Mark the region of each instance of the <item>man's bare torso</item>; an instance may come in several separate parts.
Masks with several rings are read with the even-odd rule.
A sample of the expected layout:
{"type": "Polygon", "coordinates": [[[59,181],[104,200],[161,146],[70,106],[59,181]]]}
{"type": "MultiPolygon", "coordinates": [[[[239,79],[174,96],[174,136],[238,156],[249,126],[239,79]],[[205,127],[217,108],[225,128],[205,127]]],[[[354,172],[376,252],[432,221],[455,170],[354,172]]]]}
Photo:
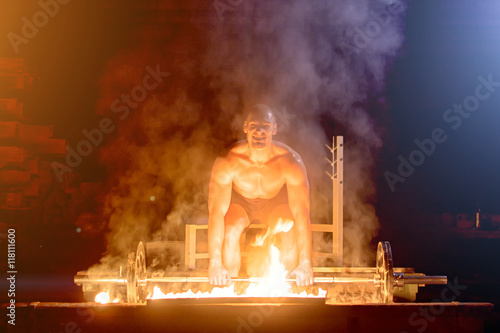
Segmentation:
{"type": "Polygon", "coordinates": [[[244,197],[251,199],[259,198],[264,199],[274,198],[286,183],[286,179],[291,165],[298,162],[296,160],[301,158],[289,147],[282,143],[274,141],[272,145],[272,154],[270,159],[263,163],[256,163],[250,160],[249,155],[248,144],[246,140],[237,143],[231,148],[225,159],[227,167],[227,171],[231,174],[233,181],[233,189],[244,197]]]}

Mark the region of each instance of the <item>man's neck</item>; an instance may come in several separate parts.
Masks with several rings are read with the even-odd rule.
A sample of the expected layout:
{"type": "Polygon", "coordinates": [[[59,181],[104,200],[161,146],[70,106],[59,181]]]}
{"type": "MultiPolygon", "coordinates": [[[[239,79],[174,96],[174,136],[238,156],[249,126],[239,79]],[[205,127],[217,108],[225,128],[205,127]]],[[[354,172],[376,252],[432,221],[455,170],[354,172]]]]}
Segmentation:
{"type": "Polygon", "coordinates": [[[272,157],[272,144],[269,146],[265,147],[262,149],[257,149],[253,148],[249,143],[249,159],[256,164],[263,164],[270,160],[272,157]]]}

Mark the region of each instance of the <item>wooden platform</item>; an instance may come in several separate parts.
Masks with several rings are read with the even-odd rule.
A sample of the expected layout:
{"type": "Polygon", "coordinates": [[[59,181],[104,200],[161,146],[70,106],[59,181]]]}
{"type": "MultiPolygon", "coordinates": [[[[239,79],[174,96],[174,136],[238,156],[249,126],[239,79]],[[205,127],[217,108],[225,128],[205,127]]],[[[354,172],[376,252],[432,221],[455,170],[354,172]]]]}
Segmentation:
{"type": "Polygon", "coordinates": [[[121,304],[101,305],[90,303],[35,303],[18,304],[16,311],[16,326],[5,323],[8,317],[2,316],[0,323],[6,332],[132,332],[136,333],[143,332],[242,332],[246,333],[261,332],[388,332],[484,332],[488,316],[492,313],[493,305],[489,303],[401,303],[386,305],[375,304],[353,305],[327,305],[317,300],[313,302],[299,301],[288,303],[268,301],[264,302],[230,303],[227,299],[203,300],[190,299],[185,301],[175,300],[150,301],[146,306],[121,304]]]}

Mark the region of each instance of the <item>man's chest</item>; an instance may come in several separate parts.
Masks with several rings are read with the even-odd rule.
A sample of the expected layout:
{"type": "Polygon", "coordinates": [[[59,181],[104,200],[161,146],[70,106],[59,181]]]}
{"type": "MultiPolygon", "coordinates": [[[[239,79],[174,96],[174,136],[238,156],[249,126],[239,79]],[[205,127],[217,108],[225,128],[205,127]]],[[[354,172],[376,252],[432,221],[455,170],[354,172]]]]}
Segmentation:
{"type": "Polygon", "coordinates": [[[269,165],[259,166],[252,165],[242,166],[234,179],[234,184],[240,189],[248,193],[254,193],[258,195],[266,194],[275,192],[280,189],[284,185],[285,181],[282,169],[280,168],[278,164],[273,164],[269,165]]]}

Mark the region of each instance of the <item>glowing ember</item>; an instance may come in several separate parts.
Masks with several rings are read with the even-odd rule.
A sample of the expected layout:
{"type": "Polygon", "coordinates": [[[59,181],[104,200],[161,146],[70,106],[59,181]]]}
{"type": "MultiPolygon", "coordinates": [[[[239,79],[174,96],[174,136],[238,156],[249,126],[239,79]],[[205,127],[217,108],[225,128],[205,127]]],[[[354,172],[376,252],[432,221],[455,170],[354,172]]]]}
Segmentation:
{"type": "MultiPolygon", "coordinates": [[[[108,292],[101,292],[96,295],[95,299],[94,299],[96,303],[105,304],[110,303],[110,296],[108,292]]],[[[119,302],[119,298],[115,298],[112,302],[113,303],[115,303],[119,302]]]]}
{"type": "Polygon", "coordinates": [[[107,303],[110,301],[110,297],[108,293],[106,292],[100,292],[100,293],[96,295],[95,300],[96,303],[106,304],[107,303]]]}
{"type": "Polygon", "coordinates": [[[309,294],[305,291],[298,293],[294,293],[291,286],[286,280],[287,272],[283,264],[279,262],[280,253],[276,246],[271,246],[271,263],[266,274],[259,283],[251,283],[243,294],[237,294],[234,288],[234,284],[230,286],[221,288],[216,286],[209,292],[198,292],[194,293],[191,289],[185,292],[179,293],[170,293],[164,294],[158,286],[155,286],[152,294],[147,297],[148,299],[185,298],[209,298],[232,297],[307,297],[326,298],[326,290],[319,288],[318,295],[309,294]]]}

